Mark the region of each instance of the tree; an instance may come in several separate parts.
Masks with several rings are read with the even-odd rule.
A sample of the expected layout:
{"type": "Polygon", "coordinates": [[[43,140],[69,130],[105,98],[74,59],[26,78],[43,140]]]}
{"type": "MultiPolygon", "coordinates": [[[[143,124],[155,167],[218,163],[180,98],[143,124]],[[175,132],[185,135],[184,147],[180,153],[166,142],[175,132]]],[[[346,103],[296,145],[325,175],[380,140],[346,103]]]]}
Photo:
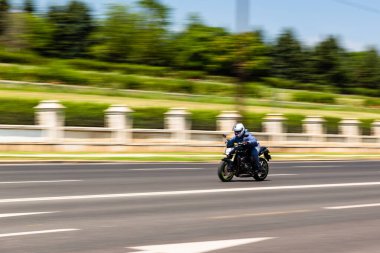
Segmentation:
{"type": "Polygon", "coordinates": [[[269,64],[270,60],[268,47],[262,40],[260,33],[252,32],[247,33],[233,34],[218,37],[214,42],[210,48],[211,53],[214,66],[220,66],[216,68],[222,69],[228,73],[237,77],[241,82],[245,82],[249,80],[257,80],[266,75],[269,70],[269,64]]]}
{"type": "Polygon", "coordinates": [[[33,2],[33,0],[24,0],[24,3],[23,8],[24,12],[31,13],[33,13],[35,10],[35,6],[33,2]]]}
{"type": "Polygon", "coordinates": [[[169,8],[157,0],[139,0],[138,4],[141,10],[139,14],[141,17],[139,24],[140,29],[139,30],[140,55],[138,61],[141,63],[146,63],[154,65],[165,65],[168,61],[167,57],[168,45],[167,46],[168,38],[168,33],[167,28],[169,24],[169,8]]]}
{"type": "Polygon", "coordinates": [[[318,44],[315,48],[313,54],[313,65],[314,75],[315,81],[322,84],[333,85],[341,88],[347,85],[347,76],[342,65],[342,59],[345,52],[340,46],[337,39],[331,36],[326,39],[318,44]]]}
{"type": "Polygon", "coordinates": [[[48,22],[48,20],[42,17],[26,13],[25,12],[24,16],[25,26],[23,35],[22,35],[28,49],[32,50],[42,55],[47,54],[51,51],[50,47],[52,43],[53,32],[53,28],[52,24],[48,22]]]}
{"type": "Polygon", "coordinates": [[[226,36],[228,33],[222,28],[210,27],[204,24],[198,16],[194,15],[189,17],[189,22],[184,31],[176,35],[174,39],[175,54],[174,58],[175,66],[183,69],[204,70],[215,73],[219,72],[223,72],[218,65],[214,66],[212,61],[211,49],[213,46],[215,40],[221,36],[226,36]]]}
{"type": "Polygon", "coordinates": [[[136,62],[141,54],[139,51],[141,46],[138,41],[139,40],[138,23],[140,19],[139,15],[131,12],[126,6],[121,6],[113,5],[108,10],[105,18],[98,29],[93,36],[93,38],[97,43],[91,47],[91,54],[99,59],[118,62],[136,62]]]}
{"type": "Polygon", "coordinates": [[[374,48],[370,48],[364,52],[358,52],[350,54],[349,60],[350,66],[349,64],[350,81],[358,87],[373,89],[380,89],[380,61],[378,51],[374,48]]]}
{"type": "Polygon", "coordinates": [[[273,61],[272,66],[272,71],[275,76],[281,78],[302,81],[305,79],[304,76],[303,67],[305,63],[304,60],[304,55],[301,44],[295,37],[293,31],[288,29],[283,32],[277,39],[276,43],[272,46],[272,57],[273,61]]]}
{"type": "Polygon", "coordinates": [[[8,12],[10,7],[10,6],[7,0],[0,0],[0,35],[3,35],[6,29],[7,25],[8,12]]]}
{"type": "Polygon", "coordinates": [[[220,68],[228,71],[237,78],[236,101],[237,109],[242,116],[244,113],[244,108],[245,86],[246,82],[250,80],[258,80],[262,77],[265,76],[269,69],[269,64],[270,60],[268,52],[268,47],[264,44],[260,32],[249,32],[245,33],[228,35],[219,37],[211,48],[213,56],[214,64],[220,68]]]}
{"type": "Polygon", "coordinates": [[[86,55],[89,44],[90,46],[89,36],[94,29],[94,26],[92,18],[90,14],[90,10],[84,2],[76,1],[71,1],[65,6],[51,6],[48,13],[48,19],[53,25],[53,39],[51,47],[52,51],[50,52],[55,56],[67,58],[80,57],[86,55]]]}

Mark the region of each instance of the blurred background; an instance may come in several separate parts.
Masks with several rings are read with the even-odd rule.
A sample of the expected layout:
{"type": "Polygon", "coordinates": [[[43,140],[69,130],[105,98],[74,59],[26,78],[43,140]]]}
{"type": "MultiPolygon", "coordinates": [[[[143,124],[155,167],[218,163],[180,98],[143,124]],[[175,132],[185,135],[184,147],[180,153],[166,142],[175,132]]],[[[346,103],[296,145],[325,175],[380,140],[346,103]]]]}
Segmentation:
{"type": "Polygon", "coordinates": [[[330,0],[316,1],[286,0],[222,0],[215,1],[141,0],[132,1],[82,0],[0,0],[0,125],[0,141],[4,143],[3,151],[15,150],[10,144],[17,142],[26,142],[35,146],[16,150],[30,150],[40,143],[105,143],[132,144],[147,139],[159,145],[170,139],[172,144],[180,143],[188,145],[204,141],[204,147],[209,147],[220,141],[216,135],[228,131],[235,121],[241,121],[268,144],[300,148],[306,145],[320,147],[330,146],[357,147],[369,147],[373,153],[380,149],[380,60],[378,50],[380,42],[375,27],[380,18],[380,4],[375,0],[358,1],[330,0]],[[119,111],[108,110],[113,105],[119,105],[119,111]],[[53,103],[40,103],[47,100],[58,100],[53,103]],[[57,114],[48,116],[54,108],[57,114]],[[186,110],[171,110],[180,107],[186,110]]]}

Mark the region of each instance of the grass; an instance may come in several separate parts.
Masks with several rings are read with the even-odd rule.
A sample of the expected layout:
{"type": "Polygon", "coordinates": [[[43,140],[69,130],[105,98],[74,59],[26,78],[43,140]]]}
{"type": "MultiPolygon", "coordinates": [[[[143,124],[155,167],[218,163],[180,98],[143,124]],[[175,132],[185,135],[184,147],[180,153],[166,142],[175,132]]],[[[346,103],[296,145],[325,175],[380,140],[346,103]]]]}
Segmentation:
{"type": "MultiPolygon", "coordinates": [[[[230,97],[202,96],[177,95],[155,92],[127,91],[96,88],[92,87],[88,89],[68,86],[53,86],[55,85],[44,86],[38,85],[0,84],[0,97],[5,98],[37,98],[40,100],[49,100],[54,99],[64,101],[76,101],[96,103],[123,104],[132,107],[152,107],[181,107],[190,108],[196,110],[235,110],[234,99],[230,97]]],[[[369,108],[356,106],[330,105],[324,105],[308,103],[295,103],[279,101],[274,101],[262,99],[248,98],[246,102],[245,110],[249,112],[260,113],[276,113],[291,114],[312,115],[318,115],[328,117],[352,118],[353,117],[371,119],[375,119],[379,118],[380,112],[377,108],[369,108]]]]}

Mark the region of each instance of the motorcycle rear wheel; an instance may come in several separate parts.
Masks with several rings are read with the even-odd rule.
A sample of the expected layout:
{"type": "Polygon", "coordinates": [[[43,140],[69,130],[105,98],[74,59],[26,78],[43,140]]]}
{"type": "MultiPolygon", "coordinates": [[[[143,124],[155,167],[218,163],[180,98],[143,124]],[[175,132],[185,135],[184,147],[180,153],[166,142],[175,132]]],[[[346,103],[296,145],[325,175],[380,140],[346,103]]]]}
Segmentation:
{"type": "Polygon", "coordinates": [[[232,179],[234,175],[234,173],[227,170],[228,166],[227,162],[223,161],[219,163],[218,170],[218,175],[219,179],[223,182],[230,182],[232,179]]]}
{"type": "Polygon", "coordinates": [[[256,172],[255,172],[253,176],[256,181],[261,181],[265,180],[269,173],[269,167],[268,163],[265,159],[261,158],[260,157],[260,162],[262,169],[256,172]]]}

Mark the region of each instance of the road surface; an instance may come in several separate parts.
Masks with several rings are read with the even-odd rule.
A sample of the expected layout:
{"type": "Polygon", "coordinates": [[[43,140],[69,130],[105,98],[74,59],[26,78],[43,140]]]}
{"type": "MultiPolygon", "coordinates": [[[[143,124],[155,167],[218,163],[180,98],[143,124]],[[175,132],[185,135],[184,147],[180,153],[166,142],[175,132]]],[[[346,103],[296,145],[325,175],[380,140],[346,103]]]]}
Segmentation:
{"type": "Polygon", "coordinates": [[[0,253],[62,253],[89,252],[93,253],[124,252],[162,253],[239,252],[249,253],[298,252],[317,252],[352,253],[357,252],[380,253],[380,161],[338,161],[334,162],[284,162],[272,163],[268,181],[256,182],[249,178],[236,179],[229,183],[221,183],[216,175],[216,164],[200,164],[194,163],[170,164],[52,164],[0,165],[0,253]]]}

